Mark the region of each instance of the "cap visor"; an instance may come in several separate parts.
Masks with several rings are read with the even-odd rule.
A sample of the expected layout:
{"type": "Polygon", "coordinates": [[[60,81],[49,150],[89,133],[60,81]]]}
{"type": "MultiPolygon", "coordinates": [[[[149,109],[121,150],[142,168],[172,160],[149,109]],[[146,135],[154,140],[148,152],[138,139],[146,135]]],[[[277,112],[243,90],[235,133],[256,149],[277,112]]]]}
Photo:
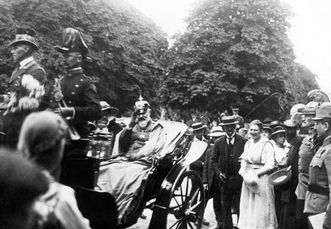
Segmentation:
{"type": "Polygon", "coordinates": [[[55,46],[54,49],[58,52],[62,53],[66,53],[69,52],[69,49],[65,47],[55,46]]]}

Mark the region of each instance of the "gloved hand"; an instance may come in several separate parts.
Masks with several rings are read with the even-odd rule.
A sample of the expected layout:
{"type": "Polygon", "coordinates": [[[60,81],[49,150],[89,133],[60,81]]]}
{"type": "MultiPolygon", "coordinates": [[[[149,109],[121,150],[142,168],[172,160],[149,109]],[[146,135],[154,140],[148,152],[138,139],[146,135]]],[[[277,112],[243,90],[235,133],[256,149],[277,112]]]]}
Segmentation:
{"type": "Polygon", "coordinates": [[[60,107],[62,108],[58,108],[58,111],[60,115],[64,118],[73,118],[75,114],[75,110],[74,107],[60,107]]]}

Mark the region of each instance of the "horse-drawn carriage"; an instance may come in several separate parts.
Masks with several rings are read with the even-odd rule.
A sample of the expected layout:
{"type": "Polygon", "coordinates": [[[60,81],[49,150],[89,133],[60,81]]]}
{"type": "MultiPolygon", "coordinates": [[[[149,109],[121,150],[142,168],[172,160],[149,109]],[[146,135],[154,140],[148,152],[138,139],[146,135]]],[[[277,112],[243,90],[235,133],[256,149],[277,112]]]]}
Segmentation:
{"type": "MultiPolygon", "coordinates": [[[[129,213],[124,222],[117,224],[116,219],[117,214],[115,209],[114,200],[109,193],[99,192],[79,186],[75,186],[79,206],[83,214],[90,220],[92,228],[126,228],[136,223],[145,208],[152,209],[152,215],[148,228],[201,228],[203,219],[205,199],[202,181],[200,176],[194,171],[189,170],[189,165],[201,157],[208,145],[201,141],[191,142],[191,136],[187,133],[188,127],[183,123],[168,121],[161,122],[167,133],[167,141],[162,151],[157,155],[153,155],[150,159],[151,163],[147,173],[140,185],[141,196],[129,213]],[[110,205],[107,205],[107,197],[109,200],[110,205]]],[[[102,161],[103,157],[91,158],[98,162],[102,161]]]]}

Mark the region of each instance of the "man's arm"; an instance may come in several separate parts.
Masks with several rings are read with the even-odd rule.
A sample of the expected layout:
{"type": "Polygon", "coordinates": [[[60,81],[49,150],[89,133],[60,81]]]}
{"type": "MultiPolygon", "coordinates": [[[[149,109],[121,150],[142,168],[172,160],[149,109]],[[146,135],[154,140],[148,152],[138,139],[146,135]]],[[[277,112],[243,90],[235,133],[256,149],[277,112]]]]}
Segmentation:
{"type": "Polygon", "coordinates": [[[162,125],[158,124],[155,125],[157,125],[151,133],[150,136],[150,138],[142,148],[141,148],[136,156],[136,158],[140,158],[145,156],[149,156],[153,154],[155,154],[161,151],[164,146],[166,142],[167,138],[166,132],[162,125]]]}
{"type": "Polygon", "coordinates": [[[86,83],[83,87],[83,96],[82,100],[84,100],[86,105],[82,107],[83,106],[74,106],[75,111],[75,115],[74,118],[86,120],[96,120],[102,117],[100,102],[95,85],[91,83],[86,83]]]}
{"type": "Polygon", "coordinates": [[[222,174],[221,167],[220,169],[219,164],[220,150],[221,146],[220,145],[220,140],[222,139],[220,139],[216,141],[214,145],[210,159],[210,161],[211,165],[218,177],[222,174]]]}

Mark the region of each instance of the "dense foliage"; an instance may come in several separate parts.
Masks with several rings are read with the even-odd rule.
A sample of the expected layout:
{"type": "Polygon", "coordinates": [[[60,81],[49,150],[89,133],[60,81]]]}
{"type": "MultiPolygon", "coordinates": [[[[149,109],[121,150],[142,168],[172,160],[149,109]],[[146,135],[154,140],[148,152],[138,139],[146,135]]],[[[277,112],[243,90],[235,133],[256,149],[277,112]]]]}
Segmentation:
{"type": "Polygon", "coordinates": [[[275,118],[285,114],[288,108],[294,103],[301,100],[306,92],[317,87],[315,76],[301,66],[296,65],[292,46],[286,33],[289,27],[288,18],[292,12],[277,0],[204,0],[191,14],[187,19],[188,26],[186,31],[176,41],[167,54],[167,74],[159,94],[163,103],[176,110],[191,112],[196,107],[201,111],[208,111],[212,114],[216,114],[233,106],[240,106],[242,114],[249,114],[249,118],[269,116],[275,118]]]}
{"type": "Polygon", "coordinates": [[[168,45],[165,34],[155,24],[125,2],[120,0],[45,0],[0,0],[0,54],[1,58],[0,69],[1,91],[5,86],[3,79],[7,78],[13,69],[7,44],[14,38],[16,28],[22,26],[28,26],[35,29],[40,47],[38,58],[46,69],[50,80],[63,73],[61,62],[61,56],[52,47],[60,43],[62,29],[66,27],[74,27],[83,32],[86,42],[90,49],[92,60],[84,66],[86,73],[96,81],[101,99],[108,101],[112,105],[118,107],[123,111],[131,108],[141,92],[143,96],[148,98],[151,103],[157,103],[156,92],[163,69],[160,63],[160,58],[167,49],[168,45]]]}

